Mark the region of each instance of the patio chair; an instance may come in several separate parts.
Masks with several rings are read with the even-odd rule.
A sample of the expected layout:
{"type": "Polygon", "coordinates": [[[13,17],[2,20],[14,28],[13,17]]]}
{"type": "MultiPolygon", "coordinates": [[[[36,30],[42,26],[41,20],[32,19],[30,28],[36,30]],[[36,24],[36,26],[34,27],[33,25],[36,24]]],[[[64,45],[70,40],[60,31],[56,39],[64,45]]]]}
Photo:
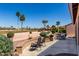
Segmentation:
{"type": "Polygon", "coordinates": [[[49,37],[50,41],[53,41],[53,35],[50,35],[49,37]]]}
{"type": "Polygon", "coordinates": [[[66,38],[65,34],[61,34],[61,40],[65,40],[66,38]]]}
{"type": "Polygon", "coordinates": [[[37,42],[31,44],[30,49],[30,51],[33,51],[40,47],[40,49],[42,45],[41,42],[41,37],[39,37],[37,41],[37,42]]]}
{"type": "Polygon", "coordinates": [[[44,39],[42,36],[41,41],[42,46],[46,46],[45,41],[45,37],[44,39]]]}
{"type": "Polygon", "coordinates": [[[28,50],[33,51],[37,49],[37,44],[35,43],[31,43],[30,49],[28,50]]]}
{"type": "Polygon", "coordinates": [[[40,50],[42,45],[43,47],[43,39],[40,37],[42,36],[40,36],[37,41],[36,44],[37,42],[37,48],[40,48],[40,50]]]}

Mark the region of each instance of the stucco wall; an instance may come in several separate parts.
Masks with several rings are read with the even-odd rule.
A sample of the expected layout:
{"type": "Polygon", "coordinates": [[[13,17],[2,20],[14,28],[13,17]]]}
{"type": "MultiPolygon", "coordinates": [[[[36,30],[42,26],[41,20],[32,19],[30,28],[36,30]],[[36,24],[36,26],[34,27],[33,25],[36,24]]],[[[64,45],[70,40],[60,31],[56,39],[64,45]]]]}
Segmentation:
{"type": "Polygon", "coordinates": [[[28,39],[30,35],[32,36],[30,37],[38,37],[40,32],[32,32],[32,34],[28,34],[30,33],[28,32],[24,32],[22,33],[15,33],[14,36],[13,41],[17,41],[24,40],[28,39]]]}
{"type": "Polygon", "coordinates": [[[79,46],[79,5],[78,3],[78,8],[77,15],[75,20],[76,20],[75,24],[76,28],[76,32],[75,30],[76,34],[77,43],[79,46]]]}
{"type": "Polygon", "coordinates": [[[68,24],[66,27],[67,38],[68,37],[75,37],[75,24],[74,26],[71,22],[71,24],[68,24]]]}

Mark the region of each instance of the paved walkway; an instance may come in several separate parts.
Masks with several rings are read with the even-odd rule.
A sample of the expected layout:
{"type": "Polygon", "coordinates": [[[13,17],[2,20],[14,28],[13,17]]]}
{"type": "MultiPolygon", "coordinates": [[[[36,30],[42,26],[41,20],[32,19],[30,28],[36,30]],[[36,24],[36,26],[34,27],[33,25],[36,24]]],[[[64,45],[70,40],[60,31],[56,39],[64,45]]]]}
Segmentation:
{"type": "Polygon", "coordinates": [[[70,53],[77,54],[76,45],[76,43],[74,39],[68,39],[64,40],[60,40],[53,45],[52,45],[48,48],[39,54],[38,56],[42,56],[49,55],[54,55],[60,53],[70,53]]]}

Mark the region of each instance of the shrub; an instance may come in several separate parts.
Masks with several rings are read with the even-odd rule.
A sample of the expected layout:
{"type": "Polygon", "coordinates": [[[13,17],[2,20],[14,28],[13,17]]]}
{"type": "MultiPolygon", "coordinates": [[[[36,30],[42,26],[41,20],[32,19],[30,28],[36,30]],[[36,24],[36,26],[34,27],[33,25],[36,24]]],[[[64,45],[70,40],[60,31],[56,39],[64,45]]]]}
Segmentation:
{"type": "Polygon", "coordinates": [[[7,55],[11,55],[11,53],[13,49],[13,42],[8,38],[3,35],[0,35],[0,55],[4,56],[7,55]]]}
{"type": "Polygon", "coordinates": [[[60,28],[59,33],[66,33],[66,30],[65,29],[61,29],[60,28]]]}
{"type": "Polygon", "coordinates": [[[40,36],[45,37],[46,37],[46,32],[42,32],[41,31],[40,36]]]}
{"type": "Polygon", "coordinates": [[[66,30],[62,30],[63,33],[66,33],[66,30]]]}
{"type": "Polygon", "coordinates": [[[51,32],[49,31],[47,32],[42,32],[41,31],[40,36],[44,37],[48,37],[49,36],[51,32]]]}
{"type": "Polygon", "coordinates": [[[31,34],[32,34],[32,31],[28,32],[31,34]]]}
{"type": "Polygon", "coordinates": [[[12,38],[14,35],[14,33],[12,32],[8,32],[7,35],[8,38],[12,38]]]}
{"type": "Polygon", "coordinates": [[[59,30],[55,28],[56,29],[52,29],[51,31],[53,34],[59,30]]]}

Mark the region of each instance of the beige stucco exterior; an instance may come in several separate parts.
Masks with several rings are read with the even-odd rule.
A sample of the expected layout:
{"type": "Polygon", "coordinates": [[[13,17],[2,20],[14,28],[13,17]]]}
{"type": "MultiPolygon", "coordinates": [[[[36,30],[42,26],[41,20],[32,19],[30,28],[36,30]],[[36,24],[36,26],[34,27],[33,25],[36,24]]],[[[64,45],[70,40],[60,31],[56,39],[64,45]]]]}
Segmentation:
{"type": "Polygon", "coordinates": [[[75,31],[77,42],[78,46],[79,44],[79,5],[78,3],[78,7],[77,16],[75,22],[75,27],[76,25],[75,29],[75,31]]]}
{"type": "Polygon", "coordinates": [[[67,25],[66,26],[66,32],[67,36],[65,37],[75,37],[75,25],[71,23],[67,25]]]}
{"type": "Polygon", "coordinates": [[[75,26],[75,35],[78,46],[79,44],[79,4],[77,3],[71,3],[73,4],[69,4],[69,7],[70,13],[73,18],[72,17],[72,22],[75,26]]]}

